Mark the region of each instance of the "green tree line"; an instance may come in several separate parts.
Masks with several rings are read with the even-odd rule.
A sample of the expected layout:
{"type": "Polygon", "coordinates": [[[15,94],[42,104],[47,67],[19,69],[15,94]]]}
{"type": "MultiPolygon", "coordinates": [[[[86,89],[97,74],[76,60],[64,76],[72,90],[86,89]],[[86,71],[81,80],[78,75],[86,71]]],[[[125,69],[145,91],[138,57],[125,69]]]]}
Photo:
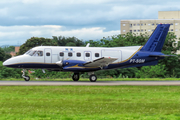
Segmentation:
{"type": "MultiPolygon", "coordinates": [[[[55,36],[54,35],[52,39],[47,38],[43,38],[33,37],[27,40],[24,44],[20,46],[20,51],[16,54],[19,55],[23,54],[27,51],[32,48],[36,46],[46,46],[44,45],[53,46],[86,46],[87,43],[90,43],[90,47],[115,47],[144,45],[148,39],[150,37],[146,34],[142,34],[138,35],[136,34],[128,33],[125,35],[116,35],[106,38],[105,37],[102,39],[97,41],[91,40],[85,41],[77,39],[79,38],[73,37],[65,37],[61,36],[57,37],[55,36]]],[[[99,76],[106,77],[113,77],[117,78],[124,77],[135,78],[133,77],[142,78],[146,78],[144,77],[150,78],[161,77],[159,78],[170,77],[180,77],[180,66],[179,64],[180,60],[180,56],[178,55],[174,57],[167,57],[164,59],[159,61],[158,65],[152,66],[145,66],[138,68],[127,68],[121,69],[105,70],[97,71],[95,74],[99,76]]],[[[165,54],[170,54],[174,55],[179,48],[180,48],[180,44],[175,43],[176,37],[173,32],[169,32],[166,38],[162,51],[165,54]]],[[[35,73],[31,74],[35,77],[42,78],[61,78],[70,77],[72,73],[68,72],[58,72],[46,71],[46,74],[42,73],[42,71],[40,70],[35,70],[35,73]]],[[[87,73],[83,73],[81,77],[88,77],[87,73]]],[[[5,69],[4,67],[1,68],[5,69]]]]}

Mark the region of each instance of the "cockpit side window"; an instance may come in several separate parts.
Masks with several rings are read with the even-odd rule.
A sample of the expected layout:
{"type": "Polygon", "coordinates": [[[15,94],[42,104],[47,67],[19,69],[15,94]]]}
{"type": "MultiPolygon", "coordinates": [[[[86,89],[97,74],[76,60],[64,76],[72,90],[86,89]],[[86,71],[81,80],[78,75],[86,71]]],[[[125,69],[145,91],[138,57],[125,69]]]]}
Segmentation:
{"type": "Polygon", "coordinates": [[[32,55],[34,56],[38,56],[37,51],[32,55]]]}
{"type": "Polygon", "coordinates": [[[38,52],[34,53],[34,56],[43,56],[43,51],[36,51],[38,52]]]}
{"type": "Polygon", "coordinates": [[[40,56],[43,56],[43,51],[38,51],[40,56]]]}

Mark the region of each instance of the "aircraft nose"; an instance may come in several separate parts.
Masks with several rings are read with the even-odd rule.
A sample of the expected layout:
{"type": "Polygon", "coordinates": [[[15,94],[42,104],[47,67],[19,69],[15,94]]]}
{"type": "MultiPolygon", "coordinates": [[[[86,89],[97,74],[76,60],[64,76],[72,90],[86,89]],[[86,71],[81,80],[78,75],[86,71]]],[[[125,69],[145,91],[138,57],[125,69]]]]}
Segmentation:
{"type": "Polygon", "coordinates": [[[12,68],[18,68],[21,66],[17,63],[21,63],[23,61],[24,57],[25,56],[15,56],[17,57],[10,58],[7,60],[3,62],[3,66],[9,67],[12,68]]]}
{"type": "Polygon", "coordinates": [[[7,60],[3,62],[3,66],[8,66],[9,64],[8,60],[7,60]]]}
{"type": "Polygon", "coordinates": [[[3,66],[9,67],[13,67],[12,66],[16,61],[12,58],[9,59],[3,62],[3,66]]]}

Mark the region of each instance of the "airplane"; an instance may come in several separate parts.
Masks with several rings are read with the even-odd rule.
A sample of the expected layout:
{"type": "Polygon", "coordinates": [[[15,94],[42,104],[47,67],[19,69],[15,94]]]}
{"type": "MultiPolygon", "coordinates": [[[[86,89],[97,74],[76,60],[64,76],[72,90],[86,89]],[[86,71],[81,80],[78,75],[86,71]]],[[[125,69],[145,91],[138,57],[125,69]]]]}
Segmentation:
{"type": "Polygon", "coordinates": [[[138,67],[153,65],[158,64],[158,61],[170,55],[166,55],[161,52],[166,37],[169,30],[170,24],[159,24],[151,35],[148,40],[144,46],[139,46],[117,47],[111,47],[113,48],[105,47],[89,47],[89,43],[84,47],[60,46],[41,46],[35,47],[26,52],[25,54],[10,58],[3,63],[4,66],[23,69],[23,73],[22,76],[25,81],[29,81],[30,77],[25,75],[25,71],[28,69],[42,69],[43,73],[45,69],[52,71],[61,71],[70,72],[68,71],[74,72],[72,77],[73,81],[78,81],[80,77],[80,72],[88,72],[89,78],[91,82],[96,82],[97,76],[93,72],[100,70],[105,70],[121,68],[138,67]]]}

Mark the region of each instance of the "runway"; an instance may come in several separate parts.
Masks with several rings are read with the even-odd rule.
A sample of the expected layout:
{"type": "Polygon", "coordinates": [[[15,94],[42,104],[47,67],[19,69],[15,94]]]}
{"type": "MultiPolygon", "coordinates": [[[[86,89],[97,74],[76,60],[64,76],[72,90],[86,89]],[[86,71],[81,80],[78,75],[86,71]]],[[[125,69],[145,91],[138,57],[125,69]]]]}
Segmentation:
{"type": "Polygon", "coordinates": [[[99,81],[95,82],[85,81],[75,81],[77,82],[71,81],[27,81],[29,82],[23,81],[0,81],[0,86],[61,86],[65,85],[76,86],[115,86],[122,85],[139,86],[163,86],[161,85],[166,86],[180,86],[180,81],[99,81]]]}

